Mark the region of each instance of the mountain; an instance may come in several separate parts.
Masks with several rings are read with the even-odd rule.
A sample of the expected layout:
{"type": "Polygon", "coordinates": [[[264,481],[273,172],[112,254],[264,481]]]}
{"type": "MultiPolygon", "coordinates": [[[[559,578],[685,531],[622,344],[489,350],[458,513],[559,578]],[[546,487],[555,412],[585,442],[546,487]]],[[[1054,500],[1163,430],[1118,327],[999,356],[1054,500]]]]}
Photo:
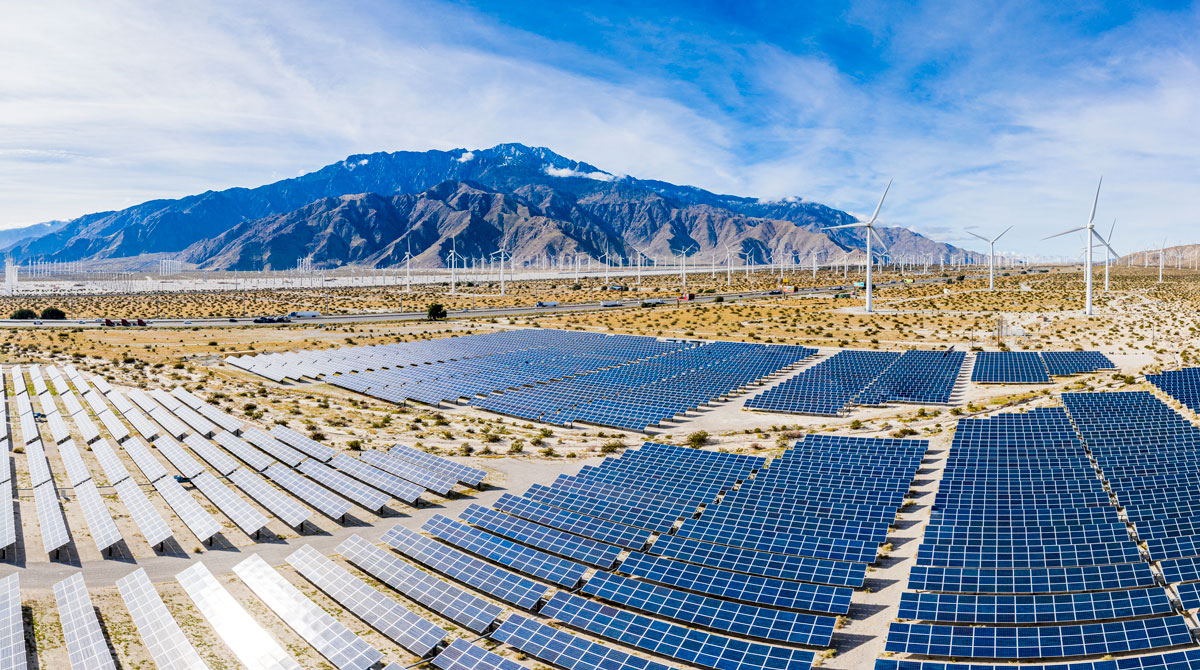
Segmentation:
{"type": "MultiPolygon", "coordinates": [[[[410,249],[418,266],[446,266],[451,247],[467,258],[485,257],[504,245],[518,263],[556,261],[580,254],[599,260],[607,253],[612,262],[635,262],[639,252],[661,259],[681,253],[722,264],[727,253],[738,253],[757,263],[784,258],[838,261],[847,253],[860,256],[864,238],[858,229],[824,232],[820,228],[855,221],[848,213],[803,200],[765,202],[657,181],[615,175],[544,149],[504,143],[489,149],[382,153],[353,156],[308,174],[251,189],[239,188],[207,192],[174,200],[154,200],[122,210],[86,215],[9,246],[6,252],[18,258],[38,257],[48,260],[102,260],[168,253],[210,269],[284,269],[309,255],[322,268],[351,263],[379,267],[399,264],[410,249]]],[[[975,259],[981,256],[939,243],[902,228],[879,229],[893,254],[945,257],[965,253],[975,259]]]]}
{"type": "Polygon", "coordinates": [[[64,226],[66,222],[55,221],[8,229],[0,230],[0,248],[12,245],[27,239],[31,239],[42,236],[55,231],[64,226]]]}

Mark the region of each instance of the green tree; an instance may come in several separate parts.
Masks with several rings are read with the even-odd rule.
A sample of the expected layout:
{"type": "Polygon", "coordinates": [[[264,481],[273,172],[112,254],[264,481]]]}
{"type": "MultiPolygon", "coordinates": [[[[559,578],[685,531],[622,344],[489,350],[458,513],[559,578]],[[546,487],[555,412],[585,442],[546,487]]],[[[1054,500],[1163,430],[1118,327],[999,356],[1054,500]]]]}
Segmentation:
{"type": "Polygon", "coordinates": [[[431,321],[441,320],[447,318],[447,311],[442,303],[429,303],[427,310],[427,318],[431,321]]]}
{"type": "Polygon", "coordinates": [[[46,307],[41,314],[41,318],[47,320],[62,320],[66,319],[66,314],[62,309],[55,307],[46,307]]]}
{"type": "Polygon", "coordinates": [[[36,319],[38,315],[34,310],[27,308],[21,308],[13,312],[10,317],[11,319],[18,320],[36,319]]]}

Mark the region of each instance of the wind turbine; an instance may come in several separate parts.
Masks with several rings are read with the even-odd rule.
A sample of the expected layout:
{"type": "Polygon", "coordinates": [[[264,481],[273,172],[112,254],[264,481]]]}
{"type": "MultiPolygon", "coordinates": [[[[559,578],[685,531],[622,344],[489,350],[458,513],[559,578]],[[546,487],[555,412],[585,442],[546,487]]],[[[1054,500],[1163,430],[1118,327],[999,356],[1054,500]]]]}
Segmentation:
{"type": "Polygon", "coordinates": [[[456,294],[456,268],[458,256],[456,250],[456,237],[452,237],[452,250],[449,257],[451,261],[451,295],[456,294]]]}
{"type": "Polygon", "coordinates": [[[694,248],[699,249],[694,245],[690,245],[680,253],[681,266],[681,285],[684,293],[686,293],[686,267],[687,253],[694,248]]]}
{"type": "Polygon", "coordinates": [[[1165,236],[1162,243],[1160,248],[1159,259],[1159,270],[1158,283],[1163,283],[1163,270],[1165,254],[1165,236]]]}
{"type": "Polygon", "coordinates": [[[1086,287],[1085,314],[1089,316],[1093,314],[1093,277],[1092,258],[1093,238],[1099,241],[1113,253],[1116,253],[1104,238],[1094,230],[1094,222],[1100,189],[1102,185],[1102,176],[1097,187],[1087,225],[1078,227],[1044,238],[1045,240],[1080,231],[1086,231],[1085,252],[1085,283],[1086,287]]]}
{"type": "Polygon", "coordinates": [[[1105,293],[1109,292],[1109,270],[1111,254],[1107,244],[1110,244],[1115,228],[1116,219],[1115,217],[1110,228],[1110,232],[1106,241],[1105,276],[1105,293]]]}
{"type": "Polygon", "coordinates": [[[732,260],[732,253],[730,248],[728,244],[723,244],[727,254],[726,258],[727,270],[727,286],[731,286],[732,260]]]}
{"type": "Polygon", "coordinates": [[[411,250],[411,240],[408,241],[408,246],[404,260],[405,261],[406,281],[406,292],[411,293],[411,281],[410,262],[412,257],[411,250]]]}
{"type": "Polygon", "coordinates": [[[502,296],[506,295],[506,289],[504,271],[504,260],[507,253],[502,245],[497,251],[490,254],[491,256],[499,255],[499,260],[500,287],[502,296]]]}
{"type": "Polygon", "coordinates": [[[826,230],[831,230],[862,227],[866,229],[866,251],[867,257],[865,286],[866,290],[866,297],[865,312],[870,313],[873,309],[873,295],[872,272],[873,259],[872,252],[872,235],[878,241],[881,247],[885,246],[874,230],[874,225],[893,180],[890,180],[872,216],[869,221],[823,228],[826,230]]]}
{"type": "Polygon", "coordinates": [[[995,263],[994,246],[995,242],[997,241],[1013,227],[1011,225],[993,239],[989,239],[971,231],[965,231],[971,235],[988,243],[989,245],[989,290],[994,290],[994,267],[995,263]]]}

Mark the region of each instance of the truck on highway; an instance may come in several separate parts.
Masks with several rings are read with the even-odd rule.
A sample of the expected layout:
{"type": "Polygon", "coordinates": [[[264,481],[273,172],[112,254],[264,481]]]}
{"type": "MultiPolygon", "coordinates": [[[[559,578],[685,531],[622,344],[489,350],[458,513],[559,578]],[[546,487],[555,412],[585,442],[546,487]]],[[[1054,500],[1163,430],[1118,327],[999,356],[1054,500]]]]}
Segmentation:
{"type": "Polygon", "coordinates": [[[317,311],[292,311],[285,316],[292,318],[311,318],[320,317],[321,313],[317,311]]]}
{"type": "Polygon", "coordinates": [[[603,301],[600,303],[601,307],[619,307],[624,306],[622,302],[618,300],[610,300],[606,301],[603,301]]]}
{"type": "Polygon", "coordinates": [[[539,308],[546,307],[557,307],[560,303],[557,301],[538,301],[535,306],[539,308]]]}

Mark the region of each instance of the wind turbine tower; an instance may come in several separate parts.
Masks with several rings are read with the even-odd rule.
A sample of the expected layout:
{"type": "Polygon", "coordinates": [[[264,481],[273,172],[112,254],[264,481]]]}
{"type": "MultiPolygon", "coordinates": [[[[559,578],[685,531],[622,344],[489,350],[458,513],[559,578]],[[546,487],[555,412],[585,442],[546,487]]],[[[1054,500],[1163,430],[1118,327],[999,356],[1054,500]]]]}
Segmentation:
{"type": "Polygon", "coordinates": [[[873,294],[872,271],[873,262],[872,249],[872,236],[878,241],[881,247],[885,246],[874,230],[874,225],[893,180],[890,180],[872,216],[868,221],[824,228],[830,230],[861,227],[866,229],[866,279],[865,283],[866,293],[865,311],[870,314],[873,310],[873,294]]]}
{"type": "Polygon", "coordinates": [[[989,239],[971,231],[965,231],[971,235],[988,243],[989,245],[989,290],[994,290],[994,275],[995,263],[994,244],[1013,227],[1011,225],[994,238],[989,239]]]}

